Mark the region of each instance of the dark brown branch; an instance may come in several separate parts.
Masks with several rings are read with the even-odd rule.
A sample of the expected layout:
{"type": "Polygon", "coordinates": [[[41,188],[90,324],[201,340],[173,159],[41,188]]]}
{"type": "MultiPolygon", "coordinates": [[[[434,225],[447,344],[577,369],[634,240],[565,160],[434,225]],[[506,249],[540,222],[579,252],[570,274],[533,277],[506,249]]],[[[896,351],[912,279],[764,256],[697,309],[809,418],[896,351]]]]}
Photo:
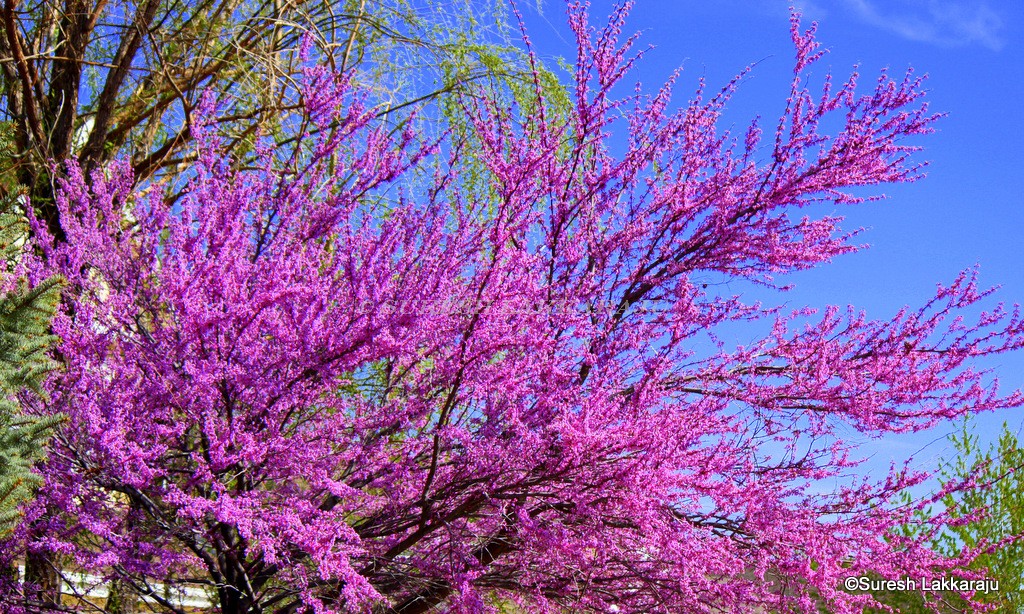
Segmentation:
{"type": "Polygon", "coordinates": [[[37,147],[41,147],[45,145],[44,135],[35,101],[32,96],[32,80],[30,70],[22,49],[15,18],[15,13],[19,0],[6,0],[3,16],[7,42],[15,62],[22,87],[22,104],[29,128],[29,132],[37,147]]]}
{"type": "Polygon", "coordinates": [[[100,0],[92,11],[85,0],[66,0],[58,28],[59,38],[56,47],[63,59],[53,61],[47,111],[51,127],[47,140],[48,157],[63,161],[71,152],[78,114],[83,64],[91,33],[106,1],[100,0]]]}
{"type": "Polygon", "coordinates": [[[139,9],[128,34],[122,38],[110,70],[96,104],[96,115],[90,136],[79,159],[89,168],[100,162],[104,154],[104,148],[117,100],[117,95],[129,73],[142,42],[144,34],[154,19],[161,0],[149,0],[139,9]]]}

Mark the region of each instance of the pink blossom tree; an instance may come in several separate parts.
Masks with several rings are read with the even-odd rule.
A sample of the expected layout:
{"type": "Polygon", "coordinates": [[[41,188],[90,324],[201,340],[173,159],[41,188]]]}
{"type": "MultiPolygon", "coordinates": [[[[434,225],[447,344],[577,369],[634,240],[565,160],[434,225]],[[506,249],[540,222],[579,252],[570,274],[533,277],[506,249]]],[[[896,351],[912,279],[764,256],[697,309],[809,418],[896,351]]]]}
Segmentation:
{"type": "MultiPolygon", "coordinates": [[[[810,91],[808,68],[822,55],[811,35],[792,23],[797,62],[785,113],[764,137],[758,125],[732,136],[716,123],[736,83],[711,96],[702,85],[690,102],[673,111],[670,83],[651,96],[618,94],[634,59],[620,7],[600,32],[590,28],[585,8],[574,3],[568,11],[579,49],[570,108],[553,109],[539,84],[528,109],[488,90],[462,98],[467,127],[430,141],[413,128],[390,133],[346,74],[308,68],[303,86],[312,128],[305,157],[285,167],[262,145],[259,169],[233,170],[213,136],[201,136],[192,184],[181,203],[168,204],[155,191],[136,191],[123,164],[86,178],[72,165],[57,200],[67,242],[41,242],[31,266],[37,278],[60,273],[75,290],[53,324],[66,370],[51,383],[50,404],[36,409],[69,417],[40,471],[47,483],[5,551],[54,552],[71,568],[131,586],[159,611],[181,612],[167,586],[205,586],[220,612],[606,612],[861,611],[871,597],[840,590],[846,575],[934,577],[964,564],[976,553],[948,560],[895,531],[927,502],[902,506],[898,494],[928,476],[896,468],[880,479],[856,478],[856,446],[843,435],[911,432],[968,413],[1023,404],[1021,394],[1002,395],[971,360],[1022,346],[1024,325],[1015,309],[974,310],[987,295],[966,272],[921,308],[874,321],[852,308],[792,311],[714,292],[702,279],[764,285],[857,249],[836,217],[820,215],[821,204],[861,202],[849,189],[910,181],[919,175],[909,139],[928,132],[934,119],[922,102],[920,79],[882,77],[862,95],[854,77],[810,91]],[[741,324],[764,334],[743,348],[726,344],[727,331],[741,324]],[[840,126],[832,137],[818,130],[826,122],[840,126]]],[[[7,611],[30,608],[10,582],[0,598],[7,611]]]]}

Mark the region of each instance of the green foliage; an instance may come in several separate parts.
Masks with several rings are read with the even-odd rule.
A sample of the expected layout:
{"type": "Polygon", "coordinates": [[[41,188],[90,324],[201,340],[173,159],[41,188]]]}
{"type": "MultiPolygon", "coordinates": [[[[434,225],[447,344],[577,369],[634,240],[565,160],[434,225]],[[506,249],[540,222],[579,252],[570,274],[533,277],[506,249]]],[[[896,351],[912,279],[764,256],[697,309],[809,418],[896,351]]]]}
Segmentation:
{"type": "Polygon", "coordinates": [[[19,190],[18,179],[14,164],[5,163],[14,157],[17,153],[15,141],[16,125],[12,122],[0,121],[0,161],[6,162],[0,165],[0,202],[12,202],[19,190]]]}
{"type": "Polygon", "coordinates": [[[1020,590],[1024,580],[1024,543],[1017,541],[1002,542],[1024,534],[1024,470],[1024,452],[1020,449],[1017,436],[1005,422],[998,443],[987,450],[981,449],[969,423],[965,422],[961,431],[950,437],[958,456],[942,472],[943,484],[976,474],[979,486],[956,495],[948,495],[942,502],[953,518],[963,518],[977,510],[986,510],[983,515],[958,526],[953,526],[937,540],[936,546],[941,553],[954,554],[966,548],[980,548],[984,552],[974,560],[973,568],[987,570],[986,576],[1000,582],[1000,592],[989,595],[988,602],[997,604],[1000,612],[1024,612],[1024,594],[1020,590]]]}
{"type": "MultiPolygon", "coordinates": [[[[484,148],[467,113],[466,106],[486,99],[502,103],[491,107],[491,112],[498,112],[502,104],[519,109],[519,118],[502,117],[504,123],[514,123],[524,136],[535,132],[542,117],[548,124],[548,130],[564,126],[572,110],[571,96],[556,70],[561,70],[563,77],[573,74],[559,57],[549,62],[531,56],[523,49],[521,34],[504,3],[498,2],[489,7],[484,3],[467,3],[466,9],[446,18],[440,16],[450,9],[443,3],[433,7],[438,25],[433,27],[433,38],[439,42],[436,63],[440,71],[438,109],[442,121],[437,123],[466,154],[460,157],[458,170],[446,171],[459,178],[459,189],[466,202],[487,203],[479,209],[483,215],[494,215],[499,204],[500,183],[477,155],[484,148]]],[[[563,160],[571,154],[571,139],[565,139],[561,148],[563,160]]]]}
{"type": "MultiPolygon", "coordinates": [[[[60,421],[60,417],[36,418],[21,414],[18,394],[29,391],[42,396],[41,385],[45,376],[55,365],[47,355],[47,350],[54,338],[49,331],[50,321],[59,301],[62,284],[60,278],[50,278],[31,288],[21,281],[17,288],[0,297],[0,535],[7,533],[15,526],[19,516],[18,506],[28,497],[39,479],[31,470],[32,464],[41,457],[43,444],[53,429],[60,421]]],[[[20,245],[27,233],[24,219],[8,210],[0,214],[0,257],[9,269],[20,251],[20,245]]]]}
{"type": "MultiPolygon", "coordinates": [[[[960,555],[965,549],[976,549],[982,553],[975,558],[971,570],[984,570],[985,577],[999,582],[999,590],[986,596],[979,595],[975,599],[995,607],[994,612],[1009,613],[1024,613],[1024,542],[1011,539],[1024,533],[1024,471],[1024,450],[1020,449],[1017,435],[1004,423],[998,443],[986,450],[979,445],[979,438],[969,421],[965,421],[960,430],[949,437],[955,451],[954,459],[944,462],[940,474],[941,485],[973,479],[977,486],[943,498],[942,505],[952,518],[966,520],[959,524],[954,522],[931,541],[935,552],[951,557],[960,555]]],[[[912,591],[893,591],[873,594],[878,601],[903,614],[921,614],[939,612],[971,612],[974,608],[956,593],[947,592],[937,595],[926,595],[912,591]]],[[[927,509],[920,514],[919,521],[903,528],[902,536],[911,539],[921,535],[935,510],[927,509]]],[[[911,503],[911,495],[905,494],[905,503],[911,503]]],[[[883,612],[879,608],[868,612],[883,612]]]]}

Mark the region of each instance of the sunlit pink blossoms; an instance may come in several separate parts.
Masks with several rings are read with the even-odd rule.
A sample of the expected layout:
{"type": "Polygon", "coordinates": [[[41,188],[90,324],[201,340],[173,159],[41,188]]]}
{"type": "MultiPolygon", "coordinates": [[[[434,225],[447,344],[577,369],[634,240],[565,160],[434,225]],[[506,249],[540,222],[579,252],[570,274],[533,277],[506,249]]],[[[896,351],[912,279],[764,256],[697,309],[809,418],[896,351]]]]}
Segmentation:
{"type": "MultiPolygon", "coordinates": [[[[716,124],[736,82],[714,95],[701,88],[684,106],[670,103],[670,84],[647,98],[626,87],[632,39],[622,40],[625,6],[594,32],[581,5],[569,9],[579,48],[570,109],[556,113],[537,86],[534,114],[486,91],[463,102],[471,135],[427,140],[412,127],[391,132],[348,75],[310,68],[305,86],[311,127],[307,157],[284,166],[264,144],[263,168],[234,171],[212,135],[203,135],[191,185],[179,203],[166,203],[159,188],[141,192],[121,165],[86,178],[72,166],[58,198],[66,242],[51,245],[41,227],[35,275],[62,274],[74,288],[54,325],[66,370],[51,383],[49,411],[69,418],[41,472],[48,482],[11,545],[60,554],[68,567],[134,586],[159,611],[176,612],[173,599],[153,584],[204,586],[223,614],[314,612],[626,612],[861,611],[870,597],[841,590],[847,575],[937,577],[966,560],[944,561],[913,540],[886,537],[914,514],[896,495],[927,477],[897,469],[887,476],[856,478],[851,428],[866,434],[912,431],[972,412],[1023,404],[1020,394],[1002,395],[971,360],[1022,346],[1024,326],[1016,310],[977,311],[986,294],[964,273],[923,308],[875,322],[851,307],[813,313],[751,303],[718,290],[767,283],[854,250],[838,219],[820,212],[863,200],[848,189],[913,180],[917,172],[909,139],[929,132],[934,118],[922,104],[920,79],[883,77],[860,94],[855,78],[810,90],[806,71],[821,55],[811,33],[792,26],[797,55],[791,95],[778,124],[732,136],[716,124]],[[739,326],[762,335],[742,348],[728,341],[739,326]],[[466,187],[469,167],[484,177],[488,193],[466,187]],[[822,123],[841,126],[832,137],[818,132],[822,123]]],[[[11,584],[0,597],[7,610],[23,606],[11,584]]]]}

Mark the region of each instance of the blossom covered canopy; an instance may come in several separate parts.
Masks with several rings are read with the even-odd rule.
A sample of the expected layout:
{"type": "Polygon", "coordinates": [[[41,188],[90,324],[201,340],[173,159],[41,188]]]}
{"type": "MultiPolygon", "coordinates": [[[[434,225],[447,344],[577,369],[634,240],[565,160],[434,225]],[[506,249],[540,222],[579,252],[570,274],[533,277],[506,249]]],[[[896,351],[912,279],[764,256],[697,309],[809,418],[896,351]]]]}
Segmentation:
{"type": "Polygon", "coordinates": [[[933,577],[958,564],[892,533],[914,513],[895,496],[924,477],[897,469],[880,479],[851,480],[850,427],[866,434],[913,431],[970,412],[1022,404],[1019,393],[1003,396],[969,361],[1020,346],[1024,329],[1017,313],[998,308],[969,320],[959,317],[986,296],[966,272],[922,307],[877,322],[851,308],[791,312],[719,292],[717,281],[764,283],[855,250],[837,217],[820,215],[821,203],[857,204],[849,189],[915,179],[910,138],[929,132],[934,118],[922,103],[920,79],[881,77],[866,94],[857,94],[857,76],[811,91],[807,71],[821,55],[811,33],[792,25],[797,61],[785,114],[765,135],[756,123],[737,137],[716,124],[736,82],[713,96],[701,87],[689,103],[673,111],[670,83],[652,95],[619,97],[633,39],[621,40],[626,6],[595,32],[582,5],[568,11],[580,47],[569,106],[549,104],[540,85],[529,102],[486,89],[461,101],[468,126],[430,141],[413,126],[391,132],[350,76],[310,67],[304,84],[310,127],[308,158],[282,165],[264,144],[262,168],[238,170],[221,157],[212,131],[201,135],[194,179],[180,203],[166,203],[158,190],[139,192],[123,166],[86,176],[71,166],[58,201],[67,242],[42,247],[29,266],[38,278],[58,272],[76,289],[54,324],[67,370],[53,382],[50,410],[70,419],[42,470],[48,482],[21,535],[31,549],[62,553],[80,569],[128,583],[169,612],[175,607],[150,581],[206,585],[222,612],[497,612],[514,605],[522,611],[669,612],[861,610],[870,598],[840,590],[848,575],[933,577]],[[746,346],[729,348],[720,332],[745,323],[765,334],[746,346]],[[818,131],[825,124],[840,126],[832,137],[818,131]]]}

